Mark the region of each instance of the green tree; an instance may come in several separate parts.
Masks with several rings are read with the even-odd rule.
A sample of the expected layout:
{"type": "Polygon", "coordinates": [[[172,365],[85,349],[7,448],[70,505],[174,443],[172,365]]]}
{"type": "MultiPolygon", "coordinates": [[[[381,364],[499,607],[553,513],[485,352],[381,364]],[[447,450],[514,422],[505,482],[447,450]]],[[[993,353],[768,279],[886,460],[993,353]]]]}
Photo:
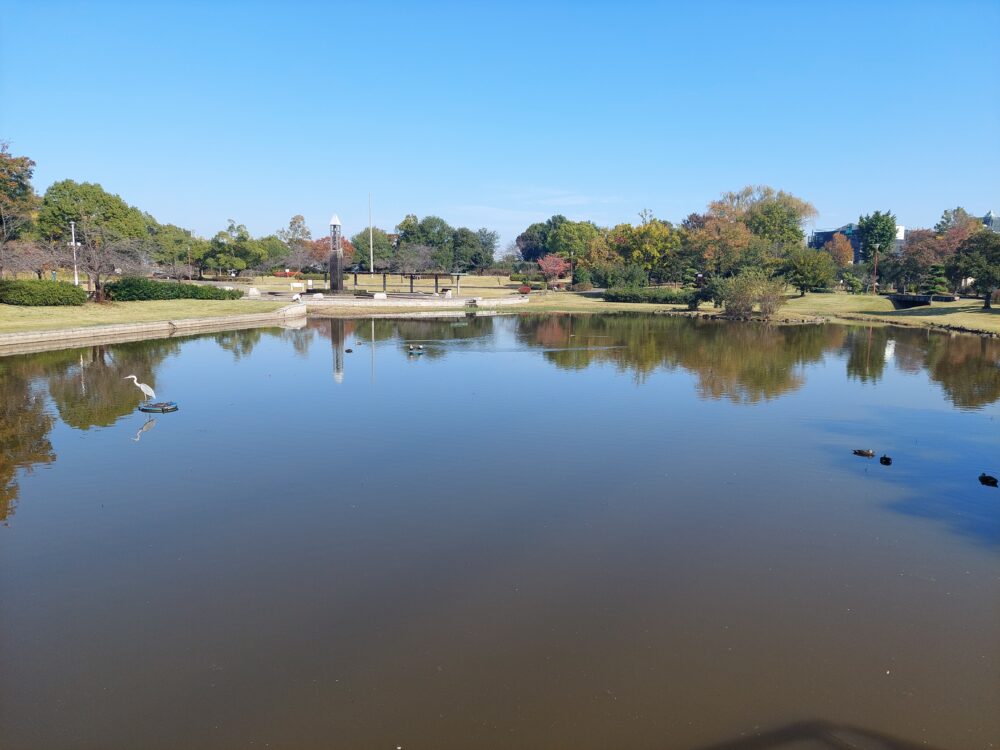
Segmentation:
{"type": "Polygon", "coordinates": [[[436,216],[427,216],[420,220],[414,215],[410,214],[405,217],[396,228],[399,234],[399,250],[408,245],[424,245],[432,248],[434,266],[442,270],[452,271],[456,261],[453,242],[454,230],[444,219],[436,216]]]}
{"type": "Polygon", "coordinates": [[[476,234],[479,240],[479,248],[472,258],[472,266],[477,269],[482,269],[489,268],[494,262],[499,239],[499,232],[484,227],[477,230],[476,234]]]}
{"type": "Polygon", "coordinates": [[[70,222],[74,221],[78,225],[85,224],[95,232],[99,231],[111,236],[125,239],[144,240],[148,235],[147,219],[142,212],[126,203],[120,196],[106,192],[98,183],[77,183],[72,180],[64,180],[52,184],[45,193],[37,217],[38,234],[43,237],[56,240],[69,241],[71,234],[70,222]]]}
{"type": "Polygon", "coordinates": [[[983,229],[966,239],[957,251],[957,265],[963,275],[973,279],[972,288],[984,296],[984,309],[991,309],[991,296],[1000,286],[1000,234],[983,229]]]}
{"type": "Polygon", "coordinates": [[[362,270],[369,271],[373,269],[369,268],[370,260],[370,248],[374,256],[374,270],[382,270],[386,269],[390,266],[394,253],[393,241],[385,231],[377,227],[373,227],[371,231],[371,248],[369,242],[369,233],[367,229],[356,234],[350,239],[356,250],[355,259],[362,270]]]}
{"type": "Polygon", "coordinates": [[[625,261],[639,265],[651,276],[658,279],[676,277],[682,270],[676,262],[682,246],[682,235],[670,223],[653,218],[651,214],[643,213],[643,222],[636,226],[620,225],[613,230],[614,244],[625,261]]]}
{"type": "Polygon", "coordinates": [[[75,222],[75,232],[78,243],[77,262],[89,278],[98,300],[103,299],[103,284],[108,276],[119,271],[138,273],[145,269],[145,255],[149,245],[150,217],[125,202],[120,196],[106,192],[98,183],[78,183],[65,179],[50,186],[43,197],[37,219],[38,232],[41,238],[64,245],[72,237],[71,222],[75,222]]]}
{"type": "Polygon", "coordinates": [[[803,247],[796,247],[789,251],[785,259],[784,274],[787,282],[799,290],[800,296],[804,296],[809,290],[831,287],[836,277],[836,266],[831,255],[826,252],[803,247]]]}
{"type": "Polygon", "coordinates": [[[548,243],[549,235],[563,223],[568,221],[565,216],[555,215],[546,221],[532,224],[516,238],[515,242],[524,261],[534,262],[547,253],[553,252],[548,243]]]}
{"type": "Polygon", "coordinates": [[[169,224],[164,225],[158,224],[151,228],[150,249],[151,258],[158,264],[166,268],[171,275],[176,277],[191,271],[190,267],[203,257],[209,248],[209,242],[196,236],[189,230],[169,224]]]}
{"type": "Polygon", "coordinates": [[[452,269],[462,271],[467,271],[476,267],[475,259],[480,257],[481,246],[479,237],[477,233],[465,227],[461,227],[454,230],[451,243],[453,252],[452,269]]]}
{"type": "Polygon", "coordinates": [[[739,191],[724,193],[720,199],[710,204],[709,213],[714,217],[743,223],[754,235],[771,243],[783,245],[801,243],[804,237],[803,224],[816,214],[816,209],[809,203],[789,193],[766,186],[748,186],[739,191]]]}
{"type": "Polygon", "coordinates": [[[591,222],[562,221],[548,233],[546,243],[549,254],[554,254],[566,259],[572,259],[581,258],[588,250],[592,241],[600,235],[598,228],[591,222]]]}
{"type": "MultiPolygon", "coordinates": [[[[232,270],[237,272],[258,266],[266,260],[269,249],[277,249],[277,245],[255,241],[245,226],[230,219],[226,229],[217,233],[210,242],[210,249],[200,261],[202,270],[215,269],[221,272],[232,270]]],[[[283,244],[275,238],[278,245],[283,244]]]]}
{"type": "Polygon", "coordinates": [[[949,287],[948,280],[943,264],[933,264],[925,273],[921,282],[921,289],[922,293],[936,295],[949,293],[949,287]]]}
{"type": "Polygon", "coordinates": [[[876,211],[871,214],[859,217],[857,231],[859,238],[861,256],[863,260],[868,262],[872,261],[877,247],[879,253],[884,254],[892,252],[896,237],[896,217],[889,211],[884,212],[876,211]]]}

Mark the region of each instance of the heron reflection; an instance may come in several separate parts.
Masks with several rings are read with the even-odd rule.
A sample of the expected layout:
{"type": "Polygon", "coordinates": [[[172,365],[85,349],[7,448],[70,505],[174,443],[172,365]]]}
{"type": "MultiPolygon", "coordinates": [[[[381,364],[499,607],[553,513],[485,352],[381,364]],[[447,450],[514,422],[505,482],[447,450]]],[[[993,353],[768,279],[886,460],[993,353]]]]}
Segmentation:
{"type": "Polygon", "coordinates": [[[156,423],[156,419],[150,416],[131,439],[134,442],[139,442],[144,432],[145,433],[152,429],[156,423]]]}

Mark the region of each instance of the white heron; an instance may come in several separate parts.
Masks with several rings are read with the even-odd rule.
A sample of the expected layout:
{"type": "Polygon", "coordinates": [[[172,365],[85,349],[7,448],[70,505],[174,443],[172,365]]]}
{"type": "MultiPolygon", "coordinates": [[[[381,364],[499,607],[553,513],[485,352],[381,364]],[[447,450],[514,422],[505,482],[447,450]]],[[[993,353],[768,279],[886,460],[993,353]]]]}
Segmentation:
{"type": "Polygon", "coordinates": [[[135,384],[146,397],[146,401],[157,398],[154,391],[149,385],[138,381],[135,374],[126,376],[122,379],[127,379],[131,378],[135,384]]]}

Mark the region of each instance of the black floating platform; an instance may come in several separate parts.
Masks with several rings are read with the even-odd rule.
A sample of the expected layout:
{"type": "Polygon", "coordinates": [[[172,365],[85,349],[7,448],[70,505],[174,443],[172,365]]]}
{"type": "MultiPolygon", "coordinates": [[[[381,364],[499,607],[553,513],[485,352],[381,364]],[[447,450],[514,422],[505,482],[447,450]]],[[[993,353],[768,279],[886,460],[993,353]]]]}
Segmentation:
{"type": "Polygon", "coordinates": [[[175,402],[159,402],[155,403],[148,403],[139,405],[139,411],[146,413],[163,413],[174,412],[178,410],[178,404],[175,402]]]}

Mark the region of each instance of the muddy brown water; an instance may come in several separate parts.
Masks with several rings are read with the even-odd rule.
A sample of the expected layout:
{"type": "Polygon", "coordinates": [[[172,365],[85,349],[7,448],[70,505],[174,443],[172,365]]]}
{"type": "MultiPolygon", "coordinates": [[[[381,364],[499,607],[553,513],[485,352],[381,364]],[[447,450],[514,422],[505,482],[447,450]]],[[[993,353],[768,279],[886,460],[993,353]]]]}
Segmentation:
{"type": "Polygon", "coordinates": [[[546,748],[997,747],[1000,737],[1000,491],[978,484],[980,472],[1000,474],[1000,343],[903,329],[832,326],[773,327],[638,316],[542,316],[431,321],[313,321],[300,330],[263,329],[0,358],[0,747],[10,750],[69,748],[546,748]],[[150,418],[136,411],[141,393],[122,376],[133,373],[181,410],[150,418]],[[892,466],[851,455],[854,447],[892,455],[892,466]]]}

